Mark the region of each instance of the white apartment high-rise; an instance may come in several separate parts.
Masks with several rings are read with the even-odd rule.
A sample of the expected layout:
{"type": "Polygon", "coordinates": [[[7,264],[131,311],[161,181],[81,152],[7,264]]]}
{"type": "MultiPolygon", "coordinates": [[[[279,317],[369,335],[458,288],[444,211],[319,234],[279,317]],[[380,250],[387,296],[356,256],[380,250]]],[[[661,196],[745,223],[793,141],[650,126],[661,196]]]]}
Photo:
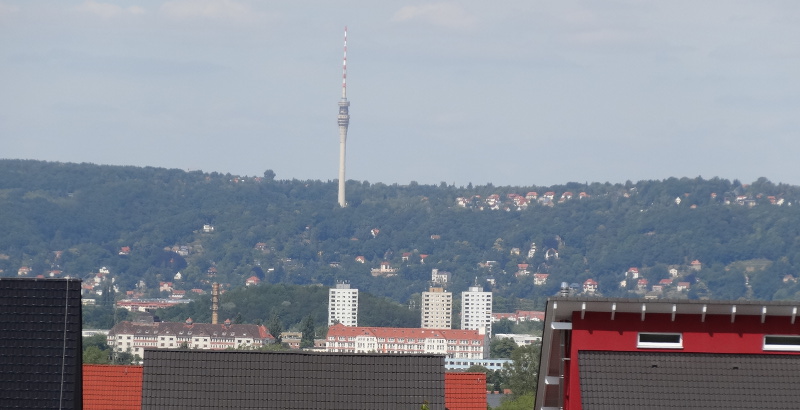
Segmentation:
{"type": "Polygon", "coordinates": [[[328,324],[330,326],[336,323],[340,323],[346,326],[357,326],[358,304],[358,289],[351,289],[349,283],[337,283],[334,288],[329,289],[328,324]]]}
{"type": "Polygon", "coordinates": [[[421,303],[421,328],[426,329],[452,329],[452,293],[444,291],[443,287],[432,287],[426,292],[422,292],[421,303]]]}
{"type": "Polygon", "coordinates": [[[492,291],[484,292],[482,286],[470,286],[468,291],[462,292],[461,321],[461,329],[470,329],[485,333],[489,337],[491,337],[492,327],[492,291]]]}

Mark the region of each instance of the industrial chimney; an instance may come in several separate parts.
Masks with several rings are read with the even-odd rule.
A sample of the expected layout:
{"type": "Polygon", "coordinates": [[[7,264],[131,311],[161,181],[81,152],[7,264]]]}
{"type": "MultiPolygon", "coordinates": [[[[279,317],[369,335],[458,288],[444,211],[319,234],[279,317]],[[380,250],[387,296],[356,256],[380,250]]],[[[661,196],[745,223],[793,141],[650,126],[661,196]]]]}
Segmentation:
{"type": "Polygon", "coordinates": [[[212,285],[212,315],[211,324],[218,324],[218,320],[219,298],[219,283],[215,282],[212,285]]]}

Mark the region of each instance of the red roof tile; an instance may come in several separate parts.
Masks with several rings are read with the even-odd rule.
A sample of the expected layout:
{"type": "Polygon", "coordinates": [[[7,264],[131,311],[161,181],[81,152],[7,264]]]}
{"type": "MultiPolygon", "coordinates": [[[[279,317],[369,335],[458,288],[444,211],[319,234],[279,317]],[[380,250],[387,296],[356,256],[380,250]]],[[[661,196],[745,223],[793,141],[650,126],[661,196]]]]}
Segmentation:
{"type": "Polygon", "coordinates": [[[445,373],[445,405],[447,409],[454,410],[485,410],[487,407],[486,390],[486,373],[454,373],[445,373]]]}
{"type": "Polygon", "coordinates": [[[83,364],[83,410],[103,410],[107,409],[128,410],[141,410],[143,371],[143,366],[105,365],[97,365],[83,364]]]}

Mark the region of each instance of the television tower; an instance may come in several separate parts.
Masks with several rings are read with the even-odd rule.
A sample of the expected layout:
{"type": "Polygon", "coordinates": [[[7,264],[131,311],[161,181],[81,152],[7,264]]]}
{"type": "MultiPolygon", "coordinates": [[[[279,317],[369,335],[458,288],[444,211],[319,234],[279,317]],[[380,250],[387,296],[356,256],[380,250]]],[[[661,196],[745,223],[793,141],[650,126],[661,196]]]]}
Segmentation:
{"type": "Polygon", "coordinates": [[[345,168],[346,144],[347,134],[350,116],[349,115],[349,102],[346,97],[346,63],[347,41],[347,28],[345,25],[344,38],[344,51],[343,64],[342,87],[342,97],[338,104],[339,108],[338,119],[340,147],[338,187],[338,202],[341,207],[346,207],[345,192],[345,168]]]}

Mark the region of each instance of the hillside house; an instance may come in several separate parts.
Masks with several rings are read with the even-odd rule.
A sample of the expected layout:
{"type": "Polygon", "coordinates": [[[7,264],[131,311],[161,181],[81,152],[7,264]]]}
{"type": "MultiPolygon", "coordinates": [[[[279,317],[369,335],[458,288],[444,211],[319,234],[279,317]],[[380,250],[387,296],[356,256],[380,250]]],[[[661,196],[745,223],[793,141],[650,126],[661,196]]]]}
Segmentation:
{"type": "Polygon", "coordinates": [[[436,284],[440,284],[442,285],[447,284],[450,280],[450,276],[451,276],[450,272],[441,271],[437,268],[433,268],[431,272],[431,281],[436,284]]]}
{"type": "Polygon", "coordinates": [[[532,273],[529,269],[529,264],[521,263],[523,264],[518,264],[518,269],[514,276],[519,277],[526,276],[532,273]]]}
{"type": "Polygon", "coordinates": [[[649,282],[646,278],[642,278],[637,281],[637,290],[642,291],[646,291],[648,288],[649,282]]]}
{"type": "Polygon", "coordinates": [[[586,280],[583,284],[583,292],[586,293],[593,293],[597,292],[598,282],[591,278],[586,280]]]}
{"type": "Polygon", "coordinates": [[[174,289],[174,285],[173,282],[160,282],[159,285],[159,291],[162,292],[170,292],[174,289]]]}
{"type": "Polygon", "coordinates": [[[382,261],[379,268],[375,268],[371,269],[371,276],[375,277],[381,276],[386,277],[396,276],[398,269],[396,268],[392,268],[391,264],[387,261],[382,261]]]}
{"type": "Polygon", "coordinates": [[[532,243],[530,248],[529,249],[527,254],[527,258],[530,259],[534,258],[537,248],[535,243],[532,243]]]}
{"type": "Polygon", "coordinates": [[[534,285],[538,286],[545,285],[549,276],[549,274],[540,273],[536,273],[533,275],[534,285]]]}

